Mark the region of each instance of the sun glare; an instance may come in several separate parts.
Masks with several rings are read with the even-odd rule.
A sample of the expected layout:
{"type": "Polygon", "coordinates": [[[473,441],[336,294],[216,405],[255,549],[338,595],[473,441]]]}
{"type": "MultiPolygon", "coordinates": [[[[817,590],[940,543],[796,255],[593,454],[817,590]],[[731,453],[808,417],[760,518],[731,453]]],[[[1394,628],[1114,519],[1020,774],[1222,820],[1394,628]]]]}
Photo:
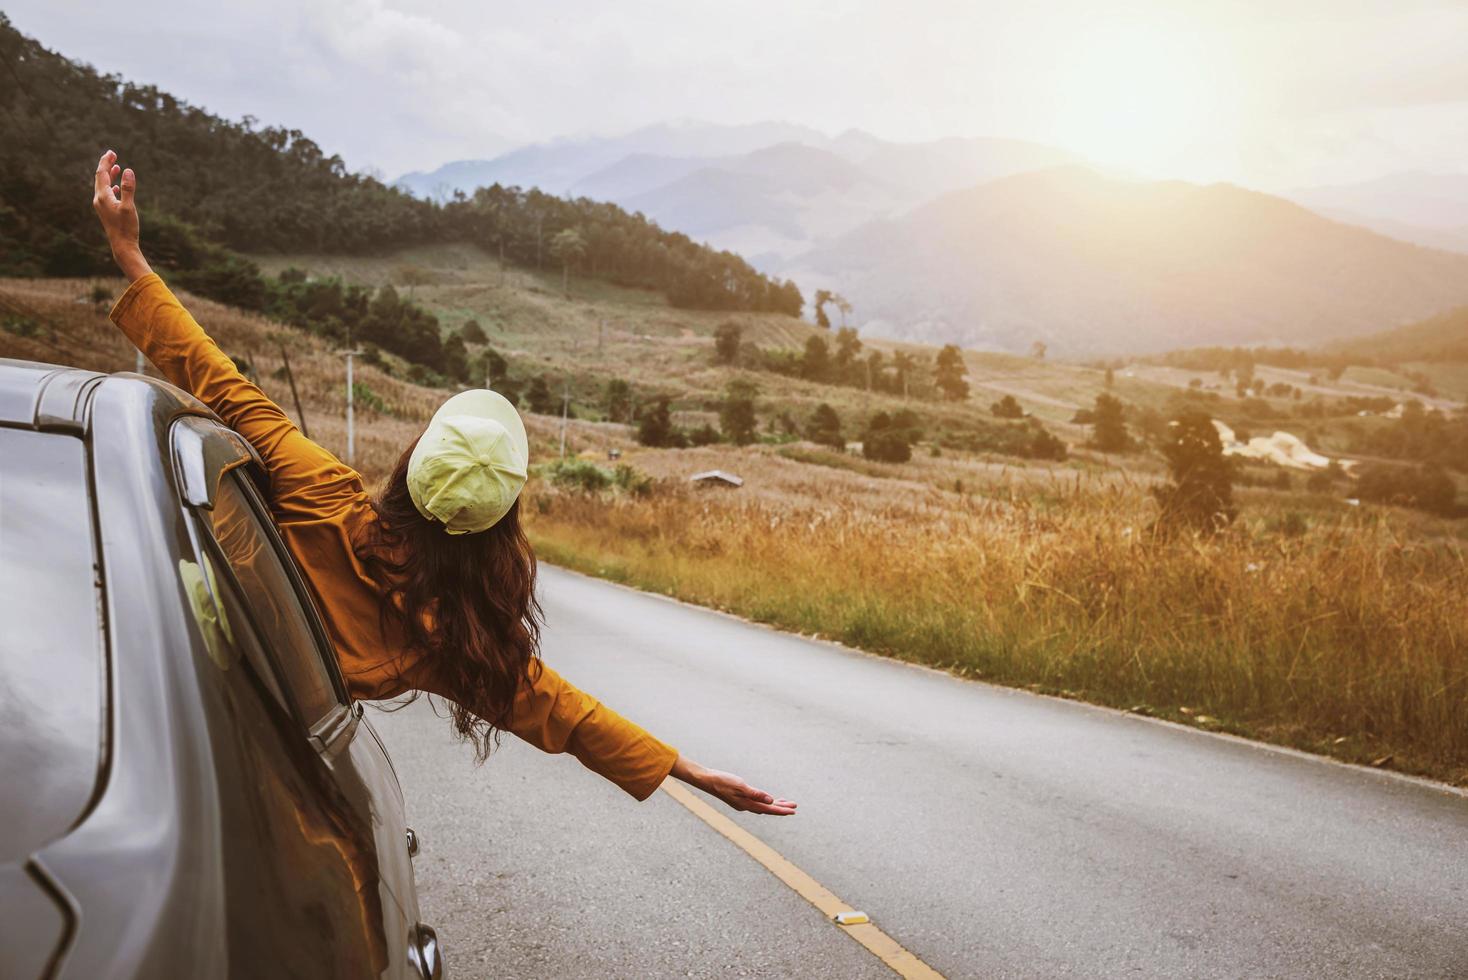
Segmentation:
{"type": "Polygon", "coordinates": [[[1232,161],[1210,160],[1228,144],[1232,123],[1232,93],[1215,53],[1195,35],[1178,35],[1157,31],[1108,31],[1088,38],[1062,54],[1055,67],[1055,126],[1058,139],[1097,162],[1151,176],[1170,174],[1196,175],[1225,170],[1232,161]]]}

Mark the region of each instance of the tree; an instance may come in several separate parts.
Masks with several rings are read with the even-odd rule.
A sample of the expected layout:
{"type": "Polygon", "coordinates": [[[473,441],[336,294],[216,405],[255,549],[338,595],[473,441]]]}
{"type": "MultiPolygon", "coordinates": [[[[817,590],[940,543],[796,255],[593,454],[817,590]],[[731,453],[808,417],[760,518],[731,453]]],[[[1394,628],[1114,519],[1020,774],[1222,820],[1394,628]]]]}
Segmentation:
{"type": "Polygon", "coordinates": [[[898,351],[893,354],[893,365],[895,390],[899,392],[905,399],[908,395],[908,389],[910,376],[915,364],[912,355],[905,351],[898,351]]]}
{"type": "Polygon", "coordinates": [[[1113,453],[1126,451],[1131,446],[1131,439],[1127,431],[1124,415],[1124,406],[1120,400],[1108,394],[1102,394],[1097,396],[1091,415],[1093,430],[1092,445],[1103,452],[1113,453]]]}
{"type": "Polygon", "coordinates": [[[458,334],[453,334],[443,343],[442,354],[443,373],[452,380],[460,382],[466,381],[469,376],[469,361],[466,347],[462,337],[458,334]]]}
{"type": "Polygon", "coordinates": [[[801,375],[809,380],[820,381],[826,380],[830,370],[830,358],[828,346],[824,337],[817,335],[807,338],[801,363],[801,375]]]}
{"type": "Polygon", "coordinates": [[[1040,340],[1037,340],[1032,343],[1030,351],[1030,356],[1037,360],[1044,360],[1048,351],[1048,347],[1046,343],[1040,340]]]}
{"type": "Polygon", "coordinates": [[[661,396],[645,407],[639,419],[637,438],[642,445],[653,447],[673,446],[677,441],[677,435],[671,421],[670,402],[668,396],[661,396]]]}
{"type": "Polygon", "coordinates": [[[1009,419],[1019,419],[1024,417],[1024,409],[1012,395],[1006,394],[999,400],[991,404],[991,412],[995,417],[1009,419]]]}
{"type": "Polygon", "coordinates": [[[565,228],[552,237],[549,247],[550,254],[563,265],[563,294],[569,297],[569,268],[573,262],[578,262],[586,252],[586,242],[580,233],[574,228],[565,228]]]}
{"type": "Polygon", "coordinates": [[[488,343],[488,337],[479,322],[474,319],[468,319],[460,329],[460,335],[466,343],[483,344],[488,343]]]}
{"type": "Polygon", "coordinates": [[[434,281],[434,276],[427,270],[412,264],[401,265],[395,272],[394,278],[400,284],[408,287],[409,298],[413,297],[414,288],[421,285],[431,285],[434,281]]]}
{"type": "Polygon", "coordinates": [[[1162,448],[1171,476],[1171,483],[1153,491],[1161,506],[1161,525],[1165,527],[1189,527],[1206,531],[1218,530],[1233,520],[1237,513],[1232,502],[1233,466],[1224,454],[1218,431],[1210,416],[1203,411],[1191,410],[1185,412],[1172,422],[1162,448]]]}
{"type": "Polygon", "coordinates": [[[806,428],[806,437],[815,443],[837,449],[845,450],[845,440],[841,430],[841,423],[838,413],[828,404],[822,403],[817,406],[806,428]]]}
{"type": "Polygon", "coordinates": [[[503,385],[508,381],[508,366],[505,358],[492,348],[486,347],[476,362],[477,372],[484,380],[485,385],[496,390],[501,390],[503,385]]]}
{"type": "Polygon", "coordinates": [[[864,457],[876,461],[902,463],[911,459],[911,445],[905,437],[905,431],[893,427],[891,418],[884,412],[877,412],[869,420],[862,438],[862,452],[864,457]]]}
{"type": "Polygon", "coordinates": [[[837,331],[834,358],[834,374],[837,381],[843,383],[851,383],[862,344],[855,329],[843,326],[837,331]]]}
{"type": "Polygon", "coordinates": [[[818,289],[813,302],[817,327],[829,330],[831,325],[829,319],[824,310],[825,305],[832,300],[833,295],[830,291],[823,289],[818,289]]]}
{"type": "Polygon", "coordinates": [[[943,347],[937,356],[935,367],[935,382],[946,399],[953,401],[963,401],[968,397],[969,385],[964,379],[966,375],[966,367],[961,353],[957,347],[950,344],[943,347]]]}
{"type": "Polygon", "coordinates": [[[865,359],[866,387],[868,391],[877,390],[886,390],[890,387],[886,373],[884,356],[881,350],[870,349],[865,359]]]}
{"type": "Polygon", "coordinates": [[[754,442],[757,421],[755,402],[758,392],[757,386],[747,380],[737,379],[728,384],[720,410],[720,424],[722,433],[727,440],[741,446],[754,442]]]}
{"type": "Polygon", "coordinates": [[[1032,418],[1033,433],[1027,451],[1029,458],[1048,459],[1062,461],[1068,457],[1068,448],[1065,442],[1045,428],[1032,418]]]}
{"type": "Polygon", "coordinates": [[[547,414],[556,413],[560,406],[558,400],[552,393],[543,375],[539,375],[532,379],[527,395],[530,409],[534,413],[547,414]]]}
{"type": "Polygon", "coordinates": [[[742,337],[742,329],[738,323],[731,321],[726,321],[717,327],[715,333],[715,352],[716,362],[722,364],[733,364],[737,359],[742,337]]]}
{"type": "Polygon", "coordinates": [[[837,308],[841,316],[841,325],[843,329],[846,327],[846,318],[851,313],[853,308],[851,303],[845,298],[839,294],[831,293],[831,300],[837,308]]]}
{"type": "Polygon", "coordinates": [[[631,387],[627,381],[619,378],[614,378],[608,382],[605,397],[605,408],[608,419],[614,422],[625,422],[630,420],[631,416],[632,402],[631,387]]]}
{"type": "Polygon", "coordinates": [[[1109,389],[1114,386],[1114,369],[1110,366],[1106,366],[1104,382],[1106,388],[1109,389]]]}

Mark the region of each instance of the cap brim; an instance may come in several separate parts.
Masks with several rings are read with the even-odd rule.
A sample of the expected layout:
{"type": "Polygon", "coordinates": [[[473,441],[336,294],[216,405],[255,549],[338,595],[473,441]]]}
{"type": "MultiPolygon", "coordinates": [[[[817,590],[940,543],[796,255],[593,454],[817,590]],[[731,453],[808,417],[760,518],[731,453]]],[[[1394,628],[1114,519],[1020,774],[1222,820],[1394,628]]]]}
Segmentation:
{"type": "Polygon", "coordinates": [[[516,407],[502,395],[489,389],[471,389],[459,393],[446,400],[434,414],[433,421],[452,416],[469,416],[493,420],[505,428],[525,465],[529,463],[528,439],[523,421],[516,407]]]}

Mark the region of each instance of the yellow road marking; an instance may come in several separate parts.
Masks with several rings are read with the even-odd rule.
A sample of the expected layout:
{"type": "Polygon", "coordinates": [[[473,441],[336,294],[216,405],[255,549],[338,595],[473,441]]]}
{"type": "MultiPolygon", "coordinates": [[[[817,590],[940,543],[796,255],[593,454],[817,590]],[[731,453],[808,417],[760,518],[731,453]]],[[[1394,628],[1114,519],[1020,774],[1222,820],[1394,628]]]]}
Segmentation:
{"type": "MultiPolygon", "coordinates": [[[[839,912],[851,911],[852,907],[755,836],[696,796],[693,792],[669,779],[661,785],[664,791],[699,818],[748,854],[794,891],[813,905],[830,921],[839,912]]],[[[869,923],[836,927],[864,946],[901,977],[921,980],[945,980],[940,974],[873,924],[869,923]]]]}

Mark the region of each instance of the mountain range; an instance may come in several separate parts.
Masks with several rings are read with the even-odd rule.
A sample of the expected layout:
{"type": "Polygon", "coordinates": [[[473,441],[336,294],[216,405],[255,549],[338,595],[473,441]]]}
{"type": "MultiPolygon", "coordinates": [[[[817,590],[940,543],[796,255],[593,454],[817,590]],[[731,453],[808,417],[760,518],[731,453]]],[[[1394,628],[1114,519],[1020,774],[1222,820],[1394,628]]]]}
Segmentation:
{"type": "Polygon", "coordinates": [[[1038,339],[1058,354],[1093,355],[1203,344],[1313,344],[1415,321],[1468,301],[1468,176],[1405,174],[1349,186],[1302,188],[1277,197],[1229,185],[1143,180],[1097,170],[1066,150],[1023,141],[965,138],[901,144],[853,129],[833,137],[786,122],[736,126],[683,123],[655,126],[617,137],[561,140],[402,177],[397,186],[432,198],[496,182],[612,202],[721,249],[737,252],[766,272],[794,279],[810,296],[818,287],[837,290],[854,304],[853,322],[864,331],[890,337],[1023,352],[1038,339]]]}

